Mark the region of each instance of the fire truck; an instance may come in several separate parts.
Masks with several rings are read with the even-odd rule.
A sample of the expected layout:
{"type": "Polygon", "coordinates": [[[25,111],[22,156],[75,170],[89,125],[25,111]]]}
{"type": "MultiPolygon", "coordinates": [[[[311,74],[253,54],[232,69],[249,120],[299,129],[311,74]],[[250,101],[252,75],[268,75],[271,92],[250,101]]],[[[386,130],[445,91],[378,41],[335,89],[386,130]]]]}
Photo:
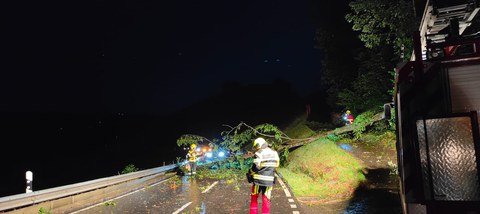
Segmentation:
{"type": "Polygon", "coordinates": [[[400,181],[399,185],[403,214],[432,213],[472,214],[480,212],[480,138],[479,134],[480,88],[480,35],[466,31],[474,21],[479,8],[477,1],[452,1],[426,1],[419,30],[414,34],[414,53],[411,61],[399,64],[396,69],[395,94],[394,99],[397,139],[397,156],[400,181]]]}

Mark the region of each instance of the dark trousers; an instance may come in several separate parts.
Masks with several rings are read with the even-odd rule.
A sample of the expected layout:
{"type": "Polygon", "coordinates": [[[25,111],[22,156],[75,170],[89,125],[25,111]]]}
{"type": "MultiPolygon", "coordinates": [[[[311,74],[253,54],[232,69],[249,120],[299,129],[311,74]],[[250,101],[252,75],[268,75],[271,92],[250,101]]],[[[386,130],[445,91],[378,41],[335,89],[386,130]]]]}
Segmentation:
{"type": "Polygon", "coordinates": [[[196,174],[196,165],[197,165],[195,161],[189,161],[190,169],[190,174],[196,174]]]}

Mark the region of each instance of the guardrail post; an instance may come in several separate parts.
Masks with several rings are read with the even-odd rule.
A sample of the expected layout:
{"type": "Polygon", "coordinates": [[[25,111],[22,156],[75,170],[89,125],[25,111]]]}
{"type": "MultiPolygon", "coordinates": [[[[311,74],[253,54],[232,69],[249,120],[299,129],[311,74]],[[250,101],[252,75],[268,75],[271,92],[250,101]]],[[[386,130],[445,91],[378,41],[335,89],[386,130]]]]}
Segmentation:
{"type": "Polygon", "coordinates": [[[26,193],[29,193],[33,191],[32,185],[33,183],[33,173],[31,171],[27,171],[26,174],[26,193]]]}

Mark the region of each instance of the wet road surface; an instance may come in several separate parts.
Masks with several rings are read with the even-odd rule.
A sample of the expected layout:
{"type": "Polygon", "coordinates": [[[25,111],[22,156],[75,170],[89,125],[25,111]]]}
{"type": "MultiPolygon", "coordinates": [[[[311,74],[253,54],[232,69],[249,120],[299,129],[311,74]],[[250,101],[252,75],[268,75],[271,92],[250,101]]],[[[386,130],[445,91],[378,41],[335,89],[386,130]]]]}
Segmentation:
{"type": "MultiPolygon", "coordinates": [[[[214,214],[237,213],[249,213],[250,195],[251,185],[244,180],[234,181],[230,181],[207,179],[200,179],[194,176],[180,176],[166,180],[114,199],[109,202],[86,208],[75,213],[87,214],[98,213],[147,213],[151,214],[170,213],[174,214],[187,213],[210,213],[214,214]]],[[[287,185],[281,179],[273,186],[271,206],[271,213],[292,214],[298,214],[305,213],[287,185]]],[[[261,210],[261,197],[259,197],[259,210],[261,210]]]]}

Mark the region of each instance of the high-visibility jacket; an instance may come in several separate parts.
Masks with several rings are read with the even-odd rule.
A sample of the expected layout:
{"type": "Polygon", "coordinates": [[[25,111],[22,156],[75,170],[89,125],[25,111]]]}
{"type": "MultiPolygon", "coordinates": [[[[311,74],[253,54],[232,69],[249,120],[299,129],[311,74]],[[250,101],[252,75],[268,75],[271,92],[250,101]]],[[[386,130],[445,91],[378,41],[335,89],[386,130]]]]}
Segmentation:
{"type": "Polygon", "coordinates": [[[197,159],[195,150],[191,149],[191,151],[190,149],[187,155],[187,159],[188,157],[189,162],[196,162],[197,159]]]}
{"type": "Polygon", "coordinates": [[[279,157],[277,152],[269,148],[268,148],[258,150],[255,154],[254,163],[251,168],[250,172],[253,177],[253,183],[262,186],[271,186],[274,184],[275,174],[275,170],[279,165],[279,157]]]}

